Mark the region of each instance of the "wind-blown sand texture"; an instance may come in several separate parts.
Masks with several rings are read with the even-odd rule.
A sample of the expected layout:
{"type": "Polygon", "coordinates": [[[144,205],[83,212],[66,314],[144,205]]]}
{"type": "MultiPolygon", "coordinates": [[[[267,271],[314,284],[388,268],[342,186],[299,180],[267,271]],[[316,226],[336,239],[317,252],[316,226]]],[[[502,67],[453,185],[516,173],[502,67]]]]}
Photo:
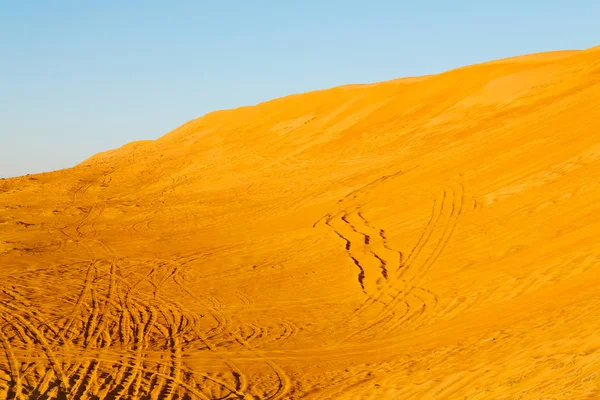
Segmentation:
{"type": "Polygon", "coordinates": [[[254,106],[212,113],[180,127],[156,141],[137,142],[96,156],[72,169],[0,181],[0,398],[36,399],[600,399],[600,49],[581,51],[549,53],[496,61],[426,77],[344,87],[287,97],[254,106]]]}

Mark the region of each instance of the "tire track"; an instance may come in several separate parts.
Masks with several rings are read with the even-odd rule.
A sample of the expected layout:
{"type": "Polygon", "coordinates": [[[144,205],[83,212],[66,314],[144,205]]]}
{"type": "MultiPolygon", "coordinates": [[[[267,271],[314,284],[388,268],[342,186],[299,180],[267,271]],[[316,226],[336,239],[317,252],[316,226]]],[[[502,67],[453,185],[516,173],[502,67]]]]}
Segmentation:
{"type": "MultiPolygon", "coordinates": [[[[405,275],[408,271],[413,275],[408,280],[412,283],[418,283],[439,257],[446,246],[456,226],[458,218],[462,211],[462,207],[464,200],[464,190],[461,190],[460,198],[454,194],[450,212],[448,219],[442,222],[443,228],[440,238],[433,245],[433,250],[424,262],[420,265],[415,261],[422,250],[428,243],[440,220],[444,209],[443,203],[439,215],[434,224],[432,230],[423,244],[416,253],[411,252],[416,257],[409,257],[406,264],[403,269],[405,275]]],[[[401,298],[401,293],[398,293],[387,306],[387,308],[392,307],[401,298]]],[[[443,200],[447,199],[445,194],[443,200]]],[[[409,292],[412,292],[412,287],[409,292]]]]}
{"type": "MultiPolygon", "coordinates": [[[[26,399],[23,396],[23,385],[22,378],[20,372],[20,365],[15,355],[9,340],[5,335],[3,329],[0,329],[0,339],[1,343],[4,348],[9,367],[11,380],[8,392],[11,392],[15,399],[24,400],[26,399]]],[[[5,315],[1,316],[6,320],[5,315]]]]}
{"type": "MultiPolygon", "coordinates": [[[[90,257],[89,263],[77,266],[83,273],[82,285],[70,310],[53,325],[22,308],[0,304],[0,313],[10,315],[13,336],[4,335],[2,339],[8,346],[18,346],[19,353],[12,352],[8,376],[19,381],[18,387],[11,384],[7,391],[22,393],[19,398],[38,397],[64,399],[154,398],[158,399],[193,398],[208,399],[207,390],[229,397],[244,398],[264,398],[256,389],[263,383],[270,385],[264,399],[286,399],[291,389],[291,380],[284,370],[249,343],[246,337],[235,330],[231,317],[224,312],[218,299],[205,296],[195,296],[186,286],[182,268],[191,258],[172,261],[155,261],[130,265],[126,271],[118,266],[122,261],[100,237],[95,224],[106,208],[106,202],[95,201],[76,222],[60,229],[63,235],[85,249],[90,257]],[[275,381],[265,380],[251,381],[236,364],[223,355],[217,343],[220,337],[237,344],[263,362],[275,373],[275,381]],[[183,356],[187,348],[201,344],[230,372],[216,377],[211,374],[192,370],[185,365],[183,356]],[[215,326],[204,329],[196,313],[188,311],[179,304],[165,299],[172,283],[183,289],[217,322],[215,326]],[[162,352],[163,348],[169,349],[169,357],[158,360],[149,355],[162,352]],[[21,354],[27,362],[17,359],[21,354]]],[[[282,320],[265,339],[280,343],[296,335],[297,327],[282,320]]],[[[73,195],[73,205],[82,204],[95,181],[89,181],[77,188],[73,195]]],[[[244,307],[250,306],[250,299],[238,293],[244,307]]]]}
{"type": "MultiPolygon", "coordinates": [[[[61,384],[61,390],[68,393],[69,389],[69,385],[68,380],[64,373],[61,365],[58,361],[53,350],[44,336],[35,326],[22,316],[17,314],[13,317],[31,333],[36,343],[40,345],[61,384]]],[[[0,310],[4,309],[5,313],[11,311],[4,306],[5,305],[0,304],[0,310]]]]}
{"type": "MultiPolygon", "coordinates": [[[[408,290],[395,286],[399,290],[385,305],[375,318],[376,325],[392,311],[398,304],[408,298],[423,302],[423,306],[419,308],[423,315],[428,305],[419,297],[414,292],[419,282],[439,257],[446,246],[456,226],[457,221],[462,211],[462,206],[464,202],[464,189],[461,184],[460,196],[450,189],[444,189],[439,212],[436,212],[434,203],[432,215],[417,243],[411,251],[405,263],[398,268],[402,269],[398,276],[397,280],[409,285],[408,290]],[[432,247],[426,259],[420,264],[417,260],[423,250],[432,247]],[[447,207],[448,191],[452,191],[450,210],[444,218],[444,211],[447,207]],[[429,247],[431,239],[436,232],[440,237],[429,247]],[[442,228],[438,228],[439,223],[442,228]]],[[[390,329],[386,329],[383,333],[388,333],[393,328],[401,324],[410,323],[417,317],[409,315],[401,320],[393,323],[390,329]]],[[[367,327],[360,332],[367,332],[371,327],[367,327]]],[[[356,337],[355,332],[348,337],[350,338],[356,337]]],[[[437,304],[437,298],[434,294],[435,304],[437,304]]]]}
{"type": "MultiPolygon", "coordinates": [[[[328,213],[312,225],[317,226],[322,220],[345,244],[345,249],[349,258],[359,270],[357,279],[362,290],[367,296],[363,303],[345,319],[344,324],[349,326],[353,320],[362,321],[371,309],[377,309],[375,317],[366,324],[348,335],[347,340],[359,337],[368,333],[377,332],[381,334],[388,334],[398,325],[423,324],[424,315],[434,308],[438,302],[437,296],[429,291],[420,287],[419,283],[439,258],[451,238],[463,209],[465,193],[464,187],[461,183],[456,189],[450,187],[442,189],[440,194],[434,193],[432,211],[419,237],[405,259],[403,252],[390,247],[385,231],[376,227],[365,218],[363,212],[364,204],[358,204],[334,213],[328,213]],[[406,312],[396,312],[401,306],[406,312]],[[370,282],[368,286],[364,282],[370,282]],[[375,266],[379,269],[377,273],[375,266]]],[[[389,179],[385,176],[339,200],[338,204],[356,199],[362,190],[389,179]]]]}
{"type": "MultiPolygon", "coordinates": [[[[265,399],[272,400],[278,400],[285,399],[291,388],[291,380],[287,375],[284,370],[271,360],[265,359],[261,352],[255,349],[242,337],[231,329],[227,329],[225,332],[229,337],[239,344],[245,349],[260,359],[264,359],[264,363],[268,365],[270,369],[274,372],[278,380],[276,392],[269,395],[265,399]]],[[[192,298],[202,303],[204,301],[200,298],[198,298],[196,294],[192,292],[180,281],[179,283],[182,290],[192,298]]],[[[244,394],[240,393],[240,396],[244,397],[244,396],[248,397],[249,394],[244,394]]],[[[211,309],[211,313],[216,313],[216,309],[211,309]]],[[[223,316],[218,317],[214,316],[215,319],[223,318],[223,316]]],[[[258,395],[259,399],[262,395],[258,395]]]]}

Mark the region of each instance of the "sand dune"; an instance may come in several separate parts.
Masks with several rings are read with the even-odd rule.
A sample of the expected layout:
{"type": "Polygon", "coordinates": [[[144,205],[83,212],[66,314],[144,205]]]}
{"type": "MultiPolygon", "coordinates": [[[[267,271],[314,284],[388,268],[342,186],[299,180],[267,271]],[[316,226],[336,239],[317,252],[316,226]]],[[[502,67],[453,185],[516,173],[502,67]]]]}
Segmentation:
{"type": "Polygon", "coordinates": [[[187,123],[155,141],[138,142],[95,156],[71,169],[0,181],[0,398],[99,399],[600,399],[600,245],[600,52],[592,49],[524,56],[462,68],[437,75],[364,85],[353,85],[291,96],[248,107],[212,113],[187,123]]]}

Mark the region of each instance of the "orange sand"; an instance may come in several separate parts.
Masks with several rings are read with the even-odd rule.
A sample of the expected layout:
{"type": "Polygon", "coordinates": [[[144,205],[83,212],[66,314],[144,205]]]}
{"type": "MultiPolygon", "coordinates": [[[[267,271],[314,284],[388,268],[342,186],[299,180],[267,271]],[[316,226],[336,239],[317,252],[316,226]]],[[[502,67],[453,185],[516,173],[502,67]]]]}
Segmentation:
{"type": "Polygon", "coordinates": [[[282,98],[251,107],[213,113],[187,123],[158,140],[134,143],[96,156],[72,169],[0,181],[0,398],[122,399],[593,399],[600,398],[600,164],[600,49],[539,54],[467,67],[434,76],[343,87],[282,98]]]}

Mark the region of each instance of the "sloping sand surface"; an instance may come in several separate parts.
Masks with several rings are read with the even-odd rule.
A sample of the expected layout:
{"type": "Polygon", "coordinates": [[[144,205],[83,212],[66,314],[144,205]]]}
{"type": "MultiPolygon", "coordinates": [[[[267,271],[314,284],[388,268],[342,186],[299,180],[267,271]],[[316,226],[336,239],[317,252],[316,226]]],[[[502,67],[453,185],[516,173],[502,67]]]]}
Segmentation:
{"type": "Polygon", "coordinates": [[[254,106],[212,113],[187,123],[155,141],[138,142],[96,156],[71,169],[0,181],[0,398],[35,399],[600,399],[600,108],[600,51],[592,49],[518,57],[462,68],[437,75],[365,85],[353,85],[286,97],[254,106]]]}

